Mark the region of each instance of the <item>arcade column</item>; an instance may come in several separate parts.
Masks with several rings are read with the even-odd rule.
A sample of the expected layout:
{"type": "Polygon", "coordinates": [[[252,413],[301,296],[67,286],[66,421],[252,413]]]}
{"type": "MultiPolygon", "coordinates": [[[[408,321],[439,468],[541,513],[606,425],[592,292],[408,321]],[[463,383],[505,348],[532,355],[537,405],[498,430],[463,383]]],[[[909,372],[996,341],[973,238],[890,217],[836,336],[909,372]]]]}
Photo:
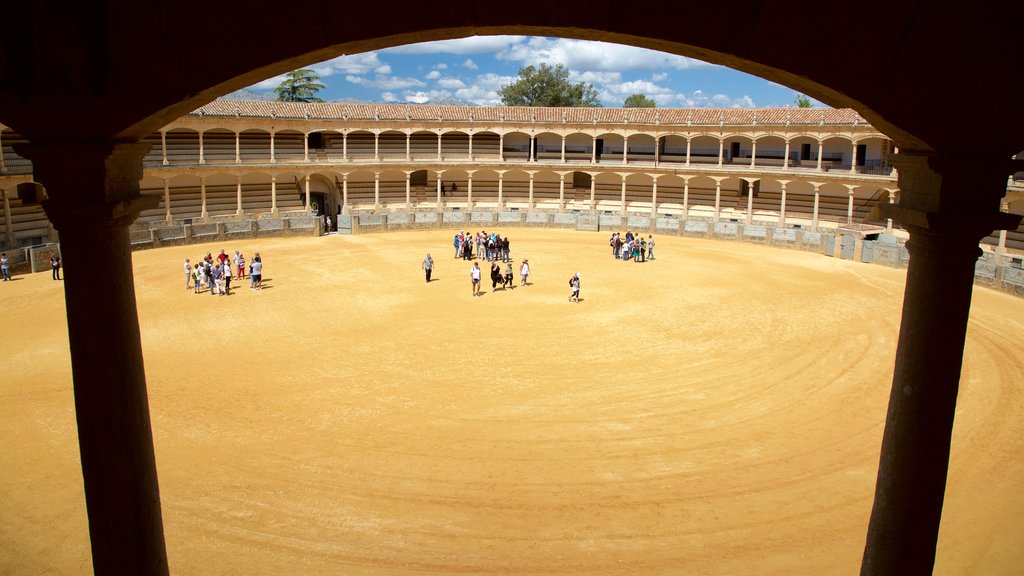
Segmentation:
{"type": "Polygon", "coordinates": [[[969,164],[959,159],[901,153],[893,158],[899,171],[900,204],[882,207],[911,233],[907,246],[910,256],[893,381],[883,438],[874,500],[861,571],[861,575],[924,576],[932,573],[950,455],[950,446],[976,262],[981,252],[977,244],[994,229],[1016,226],[1021,217],[999,213],[999,200],[1004,193],[1009,164],[969,164]]]}
{"type": "Polygon", "coordinates": [[[61,251],[66,274],[64,285],[78,433],[94,570],[97,575],[119,574],[166,575],[168,570],[134,285],[128,227],[143,209],[154,207],[160,198],[142,198],[139,191],[143,159],[149,145],[104,143],[81,145],[19,145],[19,152],[33,161],[34,175],[48,192],[42,206],[62,237],[61,251]]]}

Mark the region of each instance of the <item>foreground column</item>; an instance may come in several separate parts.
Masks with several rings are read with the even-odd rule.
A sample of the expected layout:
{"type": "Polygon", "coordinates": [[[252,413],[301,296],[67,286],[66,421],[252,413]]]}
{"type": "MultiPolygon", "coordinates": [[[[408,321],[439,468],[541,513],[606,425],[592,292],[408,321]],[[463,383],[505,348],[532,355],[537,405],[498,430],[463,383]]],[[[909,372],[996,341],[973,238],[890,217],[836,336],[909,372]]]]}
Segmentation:
{"type": "Polygon", "coordinates": [[[962,162],[901,154],[895,157],[902,193],[900,205],[885,207],[911,234],[907,247],[910,253],[898,347],[873,506],[861,571],[862,575],[925,575],[932,574],[950,453],[950,445],[976,261],[981,252],[977,243],[994,228],[1015,226],[1021,217],[999,213],[999,198],[1004,194],[1009,165],[968,165],[962,162]]]}
{"type": "Polygon", "coordinates": [[[168,571],[133,278],[128,227],[142,209],[153,207],[159,198],[141,198],[139,192],[143,158],[149,146],[137,144],[110,144],[71,146],[27,146],[18,150],[33,161],[35,177],[45,186],[49,198],[42,203],[48,217],[60,232],[66,277],[64,284],[77,424],[94,571],[98,575],[116,574],[165,575],[168,571]]]}

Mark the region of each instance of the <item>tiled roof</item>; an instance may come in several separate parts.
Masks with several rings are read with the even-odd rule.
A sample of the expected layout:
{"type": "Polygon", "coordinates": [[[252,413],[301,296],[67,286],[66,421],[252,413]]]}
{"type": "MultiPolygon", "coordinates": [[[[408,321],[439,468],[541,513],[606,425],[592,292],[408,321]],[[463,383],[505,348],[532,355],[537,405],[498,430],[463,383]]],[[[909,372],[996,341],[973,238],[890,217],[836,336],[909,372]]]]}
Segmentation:
{"type": "Polygon", "coordinates": [[[697,125],[864,125],[868,122],[853,109],[811,108],[563,108],[496,106],[447,106],[396,104],[299,103],[267,101],[215,100],[190,114],[196,116],[333,120],[380,120],[384,121],[407,120],[423,121],[512,122],[562,123],[697,125]]]}

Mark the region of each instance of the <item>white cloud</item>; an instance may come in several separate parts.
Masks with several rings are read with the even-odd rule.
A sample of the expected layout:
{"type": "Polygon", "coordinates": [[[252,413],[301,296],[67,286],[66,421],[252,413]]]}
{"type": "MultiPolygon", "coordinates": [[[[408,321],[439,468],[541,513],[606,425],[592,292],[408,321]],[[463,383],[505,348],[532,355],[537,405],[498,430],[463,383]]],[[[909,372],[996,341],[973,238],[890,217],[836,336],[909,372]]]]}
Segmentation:
{"type": "Polygon", "coordinates": [[[418,104],[422,104],[427,102],[431,99],[427,92],[419,91],[417,92],[406,92],[404,96],[404,101],[418,104]]]}
{"type": "Polygon", "coordinates": [[[521,36],[474,36],[467,38],[437,41],[406,45],[387,49],[383,52],[406,54],[431,54],[442,53],[463,55],[491,53],[503,50],[514,44],[522,42],[525,38],[521,36]]]}
{"type": "Polygon", "coordinates": [[[336,74],[361,75],[373,72],[380,74],[389,74],[392,68],[386,63],[381,61],[377,52],[373,51],[365,53],[341,56],[316,65],[312,67],[322,78],[336,74]]]}
{"type": "Polygon", "coordinates": [[[438,70],[443,70],[448,68],[448,64],[442,62],[437,64],[436,64],[434,68],[438,70]]]}
{"type": "Polygon", "coordinates": [[[510,45],[495,56],[500,60],[519,62],[526,65],[553,64],[562,64],[571,69],[610,71],[681,69],[711,65],[700,61],[684,57],[636,47],[598,42],[559,38],[530,37],[526,42],[519,42],[510,45]]]}
{"type": "Polygon", "coordinates": [[[479,75],[468,85],[455,91],[455,96],[478,105],[483,105],[487,106],[500,104],[500,97],[496,91],[503,86],[516,80],[516,76],[503,76],[492,73],[487,74],[479,75]]]}
{"type": "Polygon", "coordinates": [[[428,80],[435,80],[441,77],[441,73],[440,72],[436,70],[432,70],[424,77],[428,80]]]}
{"type": "Polygon", "coordinates": [[[472,60],[472,59],[468,58],[460,65],[463,67],[472,70],[477,70],[478,68],[477,64],[472,60]]]}
{"type": "Polygon", "coordinates": [[[655,101],[660,105],[684,107],[737,107],[744,108],[756,106],[752,98],[747,95],[735,97],[720,93],[709,95],[700,90],[695,90],[692,94],[680,93],[675,93],[668,96],[664,95],[654,96],[655,101]]]}
{"type": "Polygon", "coordinates": [[[651,79],[654,82],[660,82],[665,81],[668,77],[668,73],[663,72],[661,73],[656,73],[652,74],[651,79]]]}
{"type": "Polygon", "coordinates": [[[621,82],[621,73],[617,72],[602,72],[588,71],[580,72],[571,70],[569,74],[569,80],[574,83],[583,82],[594,84],[604,84],[621,82]]]}
{"type": "Polygon", "coordinates": [[[390,92],[382,92],[381,97],[382,101],[388,103],[395,102],[398,100],[394,93],[390,92]]]}
{"type": "Polygon", "coordinates": [[[360,76],[348,75],[344,79],[351,83],[367,87],[388,90],[404,89],[405,88],[425,86],[425,83],[415,78],[403,77],[396,77],[379,75],[373,80],[367,79],[360,76]]]}
{"type": "Polygon", "coordinates": [[[456,78],[441,78],[437,83],[439,87],[447,89],[455,89],[464,88],[465,84],[460,80],[456,78]]]}
{"type": "Polygon", "coordinates": [[[265,80],[249,87],[250,89],[255,90],[267,90],[275,88],[287,77],[282,74],[265,80]]]}

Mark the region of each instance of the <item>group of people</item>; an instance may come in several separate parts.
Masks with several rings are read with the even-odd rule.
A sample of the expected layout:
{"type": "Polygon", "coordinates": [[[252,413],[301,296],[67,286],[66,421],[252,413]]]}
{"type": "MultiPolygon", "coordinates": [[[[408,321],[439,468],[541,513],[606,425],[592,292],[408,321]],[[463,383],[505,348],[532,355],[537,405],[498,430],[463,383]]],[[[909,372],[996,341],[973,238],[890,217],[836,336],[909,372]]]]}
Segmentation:
{"type": "MultiPolygon", "coordinates": [[[[492,292],[495,292],[500,283],[503,291],[508,288],[514,288],[513,260],[509,259],[505,261],[505,267],[503,275],[500,262],[496,259],[491,261],[490,273],[490,277],[492,284],[492,292]]],[[[472,290],[473,297],[481,295],[482,271],[478,262],[474,262],[470,270],[472,290]]],[[[529,259],[523,259],[520,269],[520,286],[527,286],[530,273],[529,259]]]]}
{"type": "Polygon", "coordinates": [[[506,237],[502,237],[496,232],[489,234],[484,230],[474,235],[460,230],[453,238],[453,244],[455,251],[454,255],[456,259],[461,258],[468,261],[474,259],[474,246],[475,248],[475,257],[489,261],[500,260],[504,262],[510,262],[510,240],[506,237]]]}
{"type": "MultiPolygon", "coordinates": [[[[10,259],[6,253],[2,253],[0,256],[0,275],[3,279],[3,281],[7,281],[11,280],[10,271],[10,259]]],[[[53,280],[61,280],[60,274],[61,262],[59,255],[56,253],[51,253],[50,258],[51,271],[53,280]]]]}
{"type": "Polygon", "coordinates": [[[186,289],[193,289],[196,294],[203,293],[208,286],[211,295],[229,295],[232,279],[243,280],[247,271],[250,281],[249,289],[256,290],[262,289],[262,260],[259,252],[255,252],[253,259],[246,269],[246,260],[243,254],[236,250],[233,257],[229,257],[223,249],[218,255],[214,257],[210,251],[198,262],[193,265],[188,257],[184,261],[185,285],[186,289]]]}
{"type": "Polygon", "coordinates": [[[640,235],[634,236],[631,231],[627,231],[624,237],[618,232],[612,234],[609,243],[615,258],[623,261],[644,262],[649,259],[654,260],[654,250],[655,242],[651,234],[646,240],[640,235]]]}

